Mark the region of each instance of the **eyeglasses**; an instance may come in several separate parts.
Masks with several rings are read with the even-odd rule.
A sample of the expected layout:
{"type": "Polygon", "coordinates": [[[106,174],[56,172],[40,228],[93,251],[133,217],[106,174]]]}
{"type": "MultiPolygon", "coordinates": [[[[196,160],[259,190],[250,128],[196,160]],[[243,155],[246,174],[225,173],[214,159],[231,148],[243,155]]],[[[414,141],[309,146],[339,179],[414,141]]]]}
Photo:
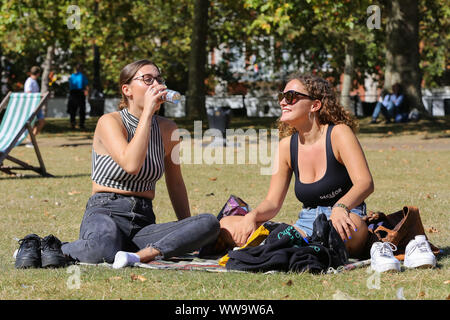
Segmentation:
{"type": "Polygon", "coordinates": [[[156,77],[154,77],[150,74],[145,74],[138,77],[131,79],[134,80],[141,80],[148,86],[153,84],[155,80],[160,84],[165,84],[165,82],[164,78],[159,75],[156,77]]]}
{"type": "Polygon", "coordinates": [[[286,92],[279,92],[278,95],[278,100],[279,104],[284,98],[286,102],[289,106],[290,105],[294,104],[299,101],[298,97],[301,96],[308,98],[311,100],[315,100],[316,99],[306,94],[294,91],[295,90],[290,90],[286,92]]]}

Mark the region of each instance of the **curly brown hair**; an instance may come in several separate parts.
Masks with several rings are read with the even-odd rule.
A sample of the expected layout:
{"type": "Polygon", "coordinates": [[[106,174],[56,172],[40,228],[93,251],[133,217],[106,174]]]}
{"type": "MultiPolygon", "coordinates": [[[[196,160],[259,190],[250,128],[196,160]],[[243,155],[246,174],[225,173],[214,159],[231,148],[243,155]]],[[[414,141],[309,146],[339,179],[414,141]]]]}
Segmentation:
{"type": "MultiPolygon", "coordinates": [[[[358,129],[358,124],[355,118],[351,115],[349,111],[345,110],[339,102],[336,94],[330,82],[318,76],[310,74],[305,74],[298,72],[296,72],[289,77],[287,82],[295,79],[301,82],[305,88],[308,94],[316,99],[321,101],[322,106],[318,113],[318,119],[320,124],[347,124],[355,133],[358,129]]],[[[280,139],[291,135],[296,132],[295,128],[285,123],[278,120],[278,126],[280,139]]]]}

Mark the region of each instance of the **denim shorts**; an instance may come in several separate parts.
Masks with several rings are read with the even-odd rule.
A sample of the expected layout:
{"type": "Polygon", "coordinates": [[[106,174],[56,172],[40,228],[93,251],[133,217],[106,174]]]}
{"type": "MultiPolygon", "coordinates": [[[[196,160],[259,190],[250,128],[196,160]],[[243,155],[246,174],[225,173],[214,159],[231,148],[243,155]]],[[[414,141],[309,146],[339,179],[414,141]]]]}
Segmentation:
{"type": "MultiPolygon", "coordinates": [[[[314,208],[303,208],[300,212],[298,216],[298,220],[295,222],[294,226],[304,231],[308,235],[306,236],[311,236],[313,232],[313,224],[316,218],[322,213],[326,215],[328,219],[330,219],[332,207],[318,206],[314,208]]],[[[356,207],[350,210],[352,213],[356,214],[361,217],[366,216],[366,206],[365,201],[356,207]]]]}
{"type": "Polygon", "coordinates": [[[36,117],[38,120],[44,119],[44,113],[42,109],[42,108],[37,112],[36,117]]]}

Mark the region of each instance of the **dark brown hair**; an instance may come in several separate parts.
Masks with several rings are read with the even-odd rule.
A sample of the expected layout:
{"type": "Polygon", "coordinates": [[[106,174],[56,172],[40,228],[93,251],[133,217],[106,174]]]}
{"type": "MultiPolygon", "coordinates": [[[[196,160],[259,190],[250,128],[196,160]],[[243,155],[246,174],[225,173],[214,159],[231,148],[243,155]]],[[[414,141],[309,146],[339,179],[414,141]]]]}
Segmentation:
{"type": "Polygon", "coordinates": [[[139,69],[146,65],[150,65],[155,66],[159,73],[161,71],[155,63],[151,61],[146,59],[142,59],[131,63],[127,65],[121,70],[119,78],[119,91],[122,97],[119,103],[118,109],[121,110],[128,107],[128,100],[126,96],[122,91],[122,86],[125,84],[129,84],[132,80],[139,69]]]}
{"type": "MultiPolygon", "coordinates": [[[[318,119],[320,124],[346,124],[351,128],[353,132],[356,132],[358,128],[358,124],[352,115],[339,104],[336,93],[328,81],[318,76],[309,74],[303,74],[299,72],[293,74],[289,77],[287,82],[294,80],[300,81],[305,88],[308,94],[314,98],[321,101],[322,105],[318,113],[318,119]]],[[[278,126],[280,139],[284,137],[289,136],[296,132],[295,128],[285,123],[278,120],[278,126]]]]}
{"type": "Polygon", "coordinates": [[[30,70],[30,72],[32,75],[36,75],[40,74],[41,70],[41,68],[37,66],[33,66],[30,70]]]}

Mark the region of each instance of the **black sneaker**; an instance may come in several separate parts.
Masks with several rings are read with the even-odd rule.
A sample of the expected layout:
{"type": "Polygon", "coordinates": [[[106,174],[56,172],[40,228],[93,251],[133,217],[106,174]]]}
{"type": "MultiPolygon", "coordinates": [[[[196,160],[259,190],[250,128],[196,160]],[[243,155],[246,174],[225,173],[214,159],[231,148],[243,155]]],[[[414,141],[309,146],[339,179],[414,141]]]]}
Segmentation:
{"type": "Polygon", "coordinates": [[[49,235],[41,240],[41,255],[42,267],[45,268],[49,267],[52,268],[65,267],[68,262],[66,258],[61,249],[61,241],[53,235],[49,235]]]}
{"type": "Polygon", "coordinates": [[[39,268],[41,265],[41,239],[38,235],[34,234],[29,234],[19,241],[20,246],[16,256],[15,267],[19,269],[26,268],[39,268]]]}

